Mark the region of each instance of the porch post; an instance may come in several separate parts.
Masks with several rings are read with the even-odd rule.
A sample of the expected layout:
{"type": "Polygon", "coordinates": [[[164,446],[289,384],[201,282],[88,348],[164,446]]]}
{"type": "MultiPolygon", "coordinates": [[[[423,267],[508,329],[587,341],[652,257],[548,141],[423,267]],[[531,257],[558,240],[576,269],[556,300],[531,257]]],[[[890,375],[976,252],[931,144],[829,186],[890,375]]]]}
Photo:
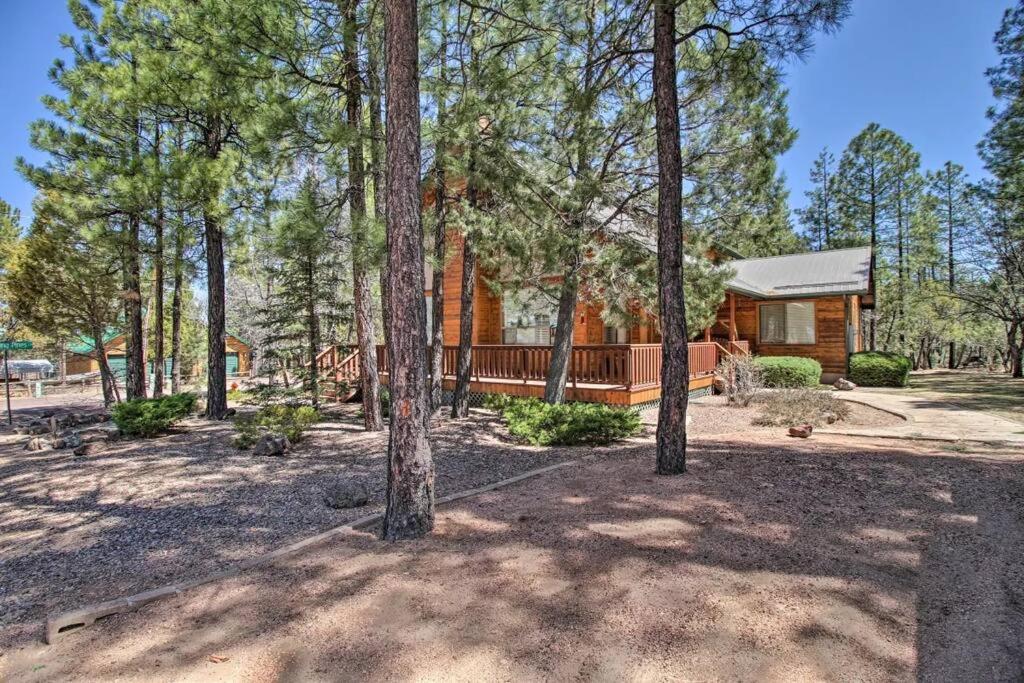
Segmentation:
{"type": "Polygon", "coordinates": [[[704,341],[707,342],[711,342],[711,328],[707,326],[704,330],[704,341]]]}
{"type": "Polygon", "coordinates": [[[735,322],[735,295],[733,292],[729,292],[729,342],[737,341],[737,334],[735,322]]]}

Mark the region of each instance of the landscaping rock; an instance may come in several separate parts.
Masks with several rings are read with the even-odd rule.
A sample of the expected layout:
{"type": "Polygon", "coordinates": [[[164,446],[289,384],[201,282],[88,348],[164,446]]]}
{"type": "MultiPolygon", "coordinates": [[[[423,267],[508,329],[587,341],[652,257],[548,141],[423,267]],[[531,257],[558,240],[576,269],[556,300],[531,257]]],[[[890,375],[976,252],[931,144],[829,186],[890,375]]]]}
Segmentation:
{"type": "Polygon", "coordinates": [[[853,390],[857,388],[856,384],[844,378],[838,378],[833,385],[834,388],[841,391],[849,391],[853,390]]]}
{"type": "Polygon", "coordinates": [[[53,448],[58,449],[72,449],[82,445],[82,438],[77,434],[73,433],[54,439],[52,442],[53,448]]]}
{"type": "Polygon", "coordinates": [[[713,381],[713,387],[714,391],[718,394],[724,394],[726,389],[726,383],[724,378],[719,375],[715,375],[713,381]]]}
{"type": "Polygon", "coordinates": [[[107,447],[106,442],[87,442],[89,443],[84,443],[75,448],[73,452],[76,457],[83,457],[97,454],[103,452],[107,447]]]}
{"type": "Polygon", "coordinates": [[[255,445],[253,449],[254,456],[283,456],[290,446],[288,439],[284,435],[268,434],[264,434],[255,445]]]}
{"type": "Polygon", "coordinates": [[[822,416],[828,424],[833,424],[839,420],[838,415],[832,412],[826,412],[822,414],[822,416]]]}
{"type": "Polygon", "coordinates": [[[807,438],[811,436],[813,429],[813,425],[809,424],[802,424],[802,425],[791,427],[789,429],[789,435],[792,437],[803,438],[807,438]]]}
{"type": "Polygon", "coordinates": [[[368,503],[370,494],[367,486],[363,481],[343,480],[327,487],[323,496],[324,504],[334,509],[345,509],[364,506],[368,503]]]}
{"type": "Polygon", "coordinates": [[[109,435],[106,431],[100,430],[86,430],[78,433],[79,440],[84,444],[108,441],[109,435]]]}
{"type": "Polygon", "coordinates": [[[237,413],[237,409],[232,407],[226,410],[224,414],[225,418],[234,417],[237,413]]]}
{"type": "Polygon", "coordinates": [[[52,447],[50,441],[41,437],[34,437],[26,443],[25,449],[31,451],[37,451],[48,450],[52,447]]]}

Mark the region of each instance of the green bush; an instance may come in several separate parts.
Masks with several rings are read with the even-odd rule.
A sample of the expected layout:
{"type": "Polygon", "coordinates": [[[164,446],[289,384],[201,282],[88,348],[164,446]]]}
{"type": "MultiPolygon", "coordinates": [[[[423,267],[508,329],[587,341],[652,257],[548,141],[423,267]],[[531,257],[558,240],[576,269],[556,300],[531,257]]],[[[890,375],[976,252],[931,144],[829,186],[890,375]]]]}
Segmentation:
{"type": "MultiPolygon", "coordinates": [[[[548,404],[536,398],[513,398],[499,403],[505,407],[500,409],[510,432],[516,438],[534,445],[546,446],[551,445],[605,444],[615,440],[631,436],[639,432],[641,425],[639,414],[634,410],[598,404],[578,403],[548,404]]],[[[491,405],[499,404],[497,399],[491,405]]]]}
{"type": "Polygon", "coordinates": [[[849,379],[857,385],[869,387],[903,387],[907,385],[912,364],[910,360],[904,356],[895,353],[875,352],[868,351],[851,354],[849,364],[850,370],[849,379]]]}
{"type": "Polygon", "coordinates": [[[320,421],[320,412],[311,406],[293,406],[278,404],[261,408],[253,415],[241,417],[235,421],[235,430],[239,433],[235,438],[235,445],[241,448],[251,448],[265,434],[284,434],[292,444],[302,441],[302,433],[320,421]]]}
{"type": "Polygon", "coordinates": [[[759,356],[755,361],[760,370],[761,380],[765,386],[777,388],[810,387],[816,387],[820,382],[822,370],[820,363],[814,359],[788,356],[759,356]]]}
{"type": "Polygon", "coordinates": [[[176,422],[193,411],[196,403],[196,395],[191,393],[181,393],[179,394],[152,399],[144,398],[134,399],[116,404],[112,411],[112,418],[124,435],[148,438],[166,431],[176,422]]]}
{"type": "Polygon", "coordinates": [[[484,396],[483,404],[484,408],[501,413],[505,411],[517,398],[507,394],[488,394],[484,396]]]}
{"type": "Polygon", "coordinates": [[[790,427],[808,423],[817,426],[827,424],[846,419],[850,412],[849,404],[833,395],[832,391],[813,388],[788,388],[763,394],[760,399],[763,408],[753,424],[768,426],[777,426],[790,427]]]}

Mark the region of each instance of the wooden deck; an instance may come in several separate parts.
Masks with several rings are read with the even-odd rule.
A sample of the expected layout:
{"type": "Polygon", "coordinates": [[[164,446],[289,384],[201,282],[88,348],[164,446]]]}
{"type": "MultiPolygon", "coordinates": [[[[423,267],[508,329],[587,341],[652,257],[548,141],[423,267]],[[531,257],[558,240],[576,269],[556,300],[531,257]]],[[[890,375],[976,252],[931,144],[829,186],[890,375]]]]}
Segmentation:
{"type": "MultiPolygon", "coordinates": [[[[662,354],[660,344],[620,344],[616,345],[582,345],[573,347],[566,388],[567,400],[631,406],[658,400],[661,395],[660,379],[662,354]]],[[[470,392],[485,394],[496,393],[518,396],[543,396],[546,375],[551,356],[551,346],[509,345],[474,345],[472,349],[470,392]]],[[[733,342],[725,345],[715,342],[699,342],[689,344],[690,391],[698,390],[711,386],[715,369],[725,353],[748,353],[745,342],[733,342]]],[[[316,362],[321,376],[342,383],[355,384],[359,376],[358,356],[353,347],[330,347],[319,355],[316,362]]],[[[446,390],[454,390],[458,348],[445,346],[443,363],[443,385],[446,390]]],[[[388,360],[383,345],[377,349],[378,368],[383,382],[387,382],[388,360]]]]}

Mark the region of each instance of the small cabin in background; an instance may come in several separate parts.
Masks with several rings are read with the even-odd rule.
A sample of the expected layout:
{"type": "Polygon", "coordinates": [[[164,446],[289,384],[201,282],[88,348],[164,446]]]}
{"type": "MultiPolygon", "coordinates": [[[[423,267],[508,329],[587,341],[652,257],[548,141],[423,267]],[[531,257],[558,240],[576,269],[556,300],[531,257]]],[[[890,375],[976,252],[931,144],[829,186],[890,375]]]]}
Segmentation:
{"type": "MultiPolygon", "coordinates": [[[[228,377],[249,376],[252,365],[253,351],[248,343],[235,335],[227,334],[225,338],[225,349],[226,373],[228,377]]],[[[99,371],[99,363],[93,339],[83,337],[68,349],[67,374],[81,374],[99,371]]],[[[126,337],[124,333],[114,330],[108,330],[104,337],[104,347],[110,367],[116,376],[123,378],[126,373],[126,337]]],[[[202,365],[182,369],[185,376],[194,376],[202,372],[202,365]]],[[[164,376],[169,378],[172,371],[172,358],[168,355],[165,359],[164,376]]],[[[153,362],[149,361],[149,374],[153,372],[153,362]]]]}

